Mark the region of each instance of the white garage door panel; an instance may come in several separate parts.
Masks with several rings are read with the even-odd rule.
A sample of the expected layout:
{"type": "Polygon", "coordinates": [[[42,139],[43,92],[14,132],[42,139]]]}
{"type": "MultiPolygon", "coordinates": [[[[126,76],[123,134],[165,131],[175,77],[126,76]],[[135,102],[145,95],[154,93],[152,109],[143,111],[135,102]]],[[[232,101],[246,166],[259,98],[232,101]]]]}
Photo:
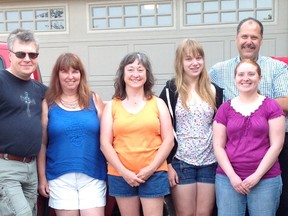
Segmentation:
{"type": "Polygon", "coordinates": [[[89,46],[88,49],[88,53],[89,59],[88,63],[89,67],[88,70],[91,75],[105,75],[109,74],[114,76],[117,70],[119,64],[124,55],[128,52],[128,45],[111,45],[107,44],[107,45],[104,44],[100,46],[89,46]]]}
{"type": "Polygon", "coordinates": [[[155,77],[159,83],[160,84],[161,84],[165,83],[166,79],[170,77],[172,77],[173,73],[171,73],[172,70],[174,66],[175,44],[170,42],[171,43],[161,43],[153,41],[152,41],[148,44],[135,44],[134,48],[136,52],[137,51],[142,52],[146,54],[150,60],[152,66],[152,70],[155,77]]]}
{"type": "Polygon", "coordinates": [[[205,60],[207,69],[209,72],[209,69],[215,62],[222,61],[223,58],[224,60],[225,43],[224,39],[223,41],[211,41],[199,42],[202,44],[205,54],[205,60]]]}
{"type": "Polygon", "coordinates": [[[90,75],[88,80],[91,88],[97,92],[98,92],[101,97],[106,100],[110,99],[114,91],[114,87],[113,87],[115,75],[118,68],[120,62],[123,57],[128,51],[128,45],[110,45],[106,45],[96,46],[89,46],[88,48],[89,64],[88,71],[90,75]]]}
{"type": "Polygon", "coordinates": [[[114,88],[111,86],[100,86],[98,85],[93,87],[93,91],[94,91],[103,99],[101,100],[107,101],[111,100],[112,96],[114,93],[114,88]]]}
{"type": "Polygon", "coordinates": [[[61,53],[68,52],[69,48],[69,46],[61,47],[42,47],[40,44],[39,59],[39,64],[44,84],[48,85],[50,81],[50,77],[52,72],[53,67],[57,59],[61,53]]]}

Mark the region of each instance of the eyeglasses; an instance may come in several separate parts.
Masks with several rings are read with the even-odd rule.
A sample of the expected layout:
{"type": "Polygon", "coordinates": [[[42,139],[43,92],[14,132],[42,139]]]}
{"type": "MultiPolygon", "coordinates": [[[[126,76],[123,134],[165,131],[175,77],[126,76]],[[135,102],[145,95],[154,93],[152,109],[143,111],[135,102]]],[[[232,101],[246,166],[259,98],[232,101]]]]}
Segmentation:
{"type": "Polygon", "coordinates": [[[24,59],[28,53],[29,58],[32,59],[36,59],[38,57],[39,53],[29,52],[30,53],[23,52],[19,51],[21,52],[14,52],[10,50],[8,51],[13,52],[11,53],[15,54],[16,57],[20,59],[24,59]]]}

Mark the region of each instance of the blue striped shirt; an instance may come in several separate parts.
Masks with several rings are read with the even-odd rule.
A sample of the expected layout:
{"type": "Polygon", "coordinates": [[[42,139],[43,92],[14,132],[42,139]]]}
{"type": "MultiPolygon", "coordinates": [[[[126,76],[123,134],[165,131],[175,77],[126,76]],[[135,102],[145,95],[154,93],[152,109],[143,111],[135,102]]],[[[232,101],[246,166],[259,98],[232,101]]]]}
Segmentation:
{"type": "MultiPolygon", "coordinates": [[[[262,77],[259,87],[260,93],[263,95],[274,99],[285,96],[288,96],[288,73],[287,64],[273,59],[269,57],[259,56],[257,62],[260,65],[262,77]]],[[[240,61],[240,56],[215,64],[209,71],[211,79],[211,81],[218,85],[220,87],[224,89],[223,94],[223,98],[224,102],[225,102],[239,95],[238,91],[235,84],[234,72],[235,68],[240,61]]],[[[288,118],[286,115],[286,130],[288,133],[288,118]]]]}

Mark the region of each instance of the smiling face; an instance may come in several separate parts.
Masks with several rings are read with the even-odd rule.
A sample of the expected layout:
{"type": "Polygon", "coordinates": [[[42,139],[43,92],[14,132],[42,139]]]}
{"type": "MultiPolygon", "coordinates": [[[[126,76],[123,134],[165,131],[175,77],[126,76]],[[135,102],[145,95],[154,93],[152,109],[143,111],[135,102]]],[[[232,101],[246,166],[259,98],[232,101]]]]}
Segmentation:
{"type": "Polygon", "coordinates": [[[204,65],[204,60],[202,56],[198,54],[196,56],[188,55],[184,56],[183,61],[184,77],[185,75],[188,79],[192,79],[199,78],[200,75],[203,69],[204,65]]]}
{"type": "Polygon", "coordinates": [[[235,78],[236,86],[240,93],[250,92],[253,93],[257,93],[258,89],[258,86],[261,80],[261,76],[259,71],[258,70],[257,66],[252,63],[246,62],[241,62],[236,69],[235,78]]]}
{"type": "Polygon", "coordinates": [[[260,26],[255,21],[249,20],[245,22],[244,22],[241,27],[236,37],[236,43],[239,54],[241,59],[248,59],[255,60],[255,62],[258,58],[260,47],[262,43],[262,39],[261,30],[260,26]]]}
{"type": "Polygon", "coordinates": [[[60,84],[63,90],[63,92],[67,91],[72,92],[77,92],[79,84],[80,84],[81,74],[79,70],[75,70],[74,68],[70,67],[69,70],[63,70],[59,71],[59,78],[60,84]]]}
{"type": "Polygon", "coordinates": [[[143,88],[145,83],[147,79],[146,74],[146,68],[140,63],[139,62],[137,58],[133,63],[126,65],[124,69],[124,80],[126,84],[126,87],[139,88],[143,88]]]}
{"type": "Polygon", "coordinates": [[[16,57],[15,53],[18,52],[32,53],[36,53],[38,51],[34,42],[22,42],[16,39],[13,45],[13,49],[11,53],[10,51],[9,57],[11,62],[10,69],[11,73],[20,78],[26,80],[30,79],[32,73],[37,69],[38,63],[38,57],[34,59],[28,58],[30,57],[26,54],[25,58],[20,58],[16,57]]]}

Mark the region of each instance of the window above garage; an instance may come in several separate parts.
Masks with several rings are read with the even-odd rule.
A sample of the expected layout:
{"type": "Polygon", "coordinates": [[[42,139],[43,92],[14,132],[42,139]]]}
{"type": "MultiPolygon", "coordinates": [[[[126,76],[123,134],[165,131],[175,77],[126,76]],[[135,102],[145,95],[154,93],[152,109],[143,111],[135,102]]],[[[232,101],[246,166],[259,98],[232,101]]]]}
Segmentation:
{"type": "Polygon", "coordinates": [[[249,17],[253,17],[263,22],[274,21],[274,0],[183,0],[184,22],[184,26],[192,26],[203,25],[216,24],[237,23],[243,19],[249,17]]]}
{"type": "Polygon", "coordinates": [[[90,18],[90,30],[113,29],[123,29],[155,27],[169,27],[173,26],[173,5],[173,1],[155,1],[147,3],[128,3],[129,1],[119,4],[112,3],[108,4],[106,2],[102,5],[96,4],[92,4],[89,6],[90,18]]]}
{"type": "Polygon", "coordinates": [[[66,11],[65,7],[43,7],[39,8],[32,8],[12,9],[0,10],[0,33],[9,32],[17,28],[23,28],[28,29],[39,32],[43,31],[47,32],[53,32],[66,31],[66,21],[65,17],[66,15],[65,11],[66,11]]]}
{"type": "Polygon", "coordinates": [[[228,24],[233,24],[238,23],[243,19],[249,17],[253,17],[263,22],[273,22],[275,15],[275,0],[180,0],[182,1],[176,0],[164,1],[166,0],[150,1],[140,1],[136,2],[132,1],[120,1],[116,3],[115,1],[109,3],[102,1],[89,4],[89,26],[91,31],[100,30],[127,29],[140,28],[153,28],[174,27],[175,19],[181,18],[181,22],[184,27],[197,26],[228,24]]]}

